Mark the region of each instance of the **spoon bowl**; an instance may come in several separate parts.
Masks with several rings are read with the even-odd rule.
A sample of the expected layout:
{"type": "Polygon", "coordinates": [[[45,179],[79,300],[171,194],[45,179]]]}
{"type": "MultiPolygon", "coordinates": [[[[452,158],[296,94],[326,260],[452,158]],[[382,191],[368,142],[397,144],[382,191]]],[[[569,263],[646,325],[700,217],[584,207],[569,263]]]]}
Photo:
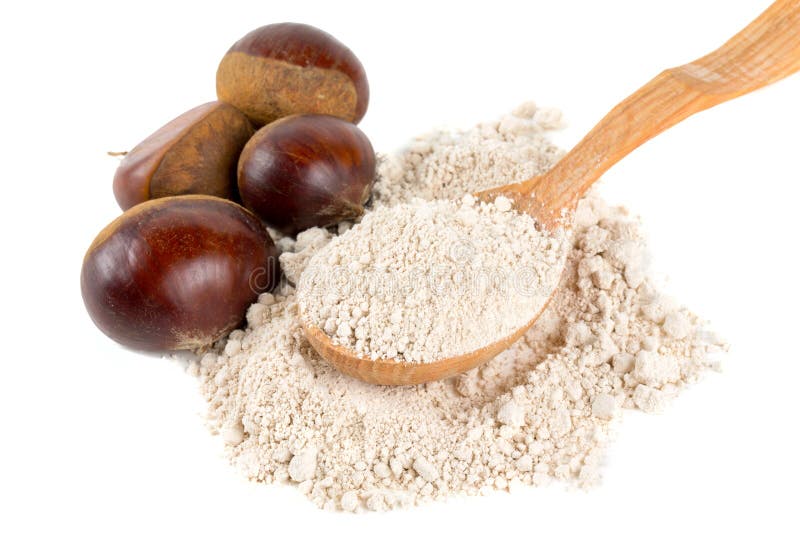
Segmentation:
{"type": "MultiPolygon", "coordinates": [[[[693,114],[760,88],[800,70],[800,0],[777,0],[755,20],[717,50],[691,63],[664,71],[613,108],[586,136],[547,173],[522,182],[505,185],[477,193],[477,199],[489,202],[502,195],[512,201],[515,210],[531,215],[542,228],[552,231],[571,224],[571,217],[579,199],[604,172],[643,143],[693,114]]],[[[522,328],[475,351],[430,362],[412,363],[392,360],[363,358],[346,347],[337,345],[318,327],[303,323],[304,332],[313,348],[340,371],[371,383],[389,385],[408,385],[441,379],[461,373],[487,361],[509,347],[533,325],[547,305],[546,303],[522,328]]]]}
{"type": "Polygon", "coordinates": [[[435,361],[415,363],[386,359],[371,360],[362,357],[346,347],[332,343],[329,337],[318,326],[303,324],[304,334],[316,352],[342,372],[370,383],[382,385],[412,385],[447,378],[469,370],[488,361],[515,343],[538,319],[552,297],[552,293],[547,302],[527,324],[511,334],[469,353],[435,361]]]}

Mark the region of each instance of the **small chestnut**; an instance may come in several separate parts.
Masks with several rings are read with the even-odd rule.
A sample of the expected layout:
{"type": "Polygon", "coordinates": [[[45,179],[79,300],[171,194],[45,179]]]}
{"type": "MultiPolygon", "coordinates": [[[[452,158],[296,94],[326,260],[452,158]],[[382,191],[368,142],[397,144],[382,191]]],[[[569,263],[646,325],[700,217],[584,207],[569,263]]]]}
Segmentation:
{"type": "Polygon", "coordinates": [[[269,224],[286,233],[291,234],[315,226],[325,226],[360,216],[363,212],[363,205],[369,197],[374,180],[376,160],[372,145],[364,133],[354,124],[329,115],[295,115],[275,121],[257,131],[242,151],[238,169],[238,187],[243,204],[269,224]]]}
{"type": "Polygon", "coordinates": [[[126,211],[99,233],[85,255],[81,272],[81,292],[89,315],[100,330],[115,341],[132,348],[143,350],[169,350],[192,349],[208,346],[241,323],[250,304],[276,283],[278,274],[276,247],[259,219],[238,204],[207,195],[189,195],[146,201],[126,211]]]}
{"type": "Polygon", "coordinates": [[[366,112],[369,96],[368,82],[362,64],[349,48],[327,33],[309,25],[293,23],[279,23],[261,27],[247,34],[230,48],[219,64],[216,81],[218,99],[231,103],[242,111],[258,126],[291,114],[310,113],[331,114],[357,124],[366,112]]]}
{"type": "Polygon", "coordinates": [[[254,131],[247,117],[233,106],[223,102],[215,101],[193,108],[170,122],[148,137],[127,154],[116,171],[113,183],[113,190],[118,203],[123,210],[150,199],[187,194],[206,194],[224,198],[235,198],[236,166],[240,152],[254,131]]]}

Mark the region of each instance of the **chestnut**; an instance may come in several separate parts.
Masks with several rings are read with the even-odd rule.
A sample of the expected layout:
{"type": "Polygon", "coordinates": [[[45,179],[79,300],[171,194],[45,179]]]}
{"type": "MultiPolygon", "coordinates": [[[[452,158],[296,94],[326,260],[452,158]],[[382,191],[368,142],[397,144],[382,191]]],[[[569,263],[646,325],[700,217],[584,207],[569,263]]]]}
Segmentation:
{"type": "Polygon", "coordinates": [[[127,154],[116,171],[113,183],[113,190],[118,203],[123,210],[150,199],[187,194],[206,194],[224,198],[233,198],[235,194],[236,166],[240,152],[254,131],[247,117],[233,106],[223,102],[215,101],[193,108],[165,125],[139,144],[127,154]]]}
{"type": "Polygon", "coordinates": [[[250,32],[232,46],[222,59],[217,71],[216,82],[218,98],[234,105],[242,111],[258,126],[291,114],[312,113],[329,114],[356,123],[364,116],[368,105],[369,91],[366,75],[361,63],[349,48],[327,33],[309,25],[293,23],[281,23],[264,26],[250,32]]]}
{"type": "Polygon", "coordinates": [[[125,212],[100,232],[86,253],[81,272],[81,291],[87,311],[98,328],[110,338],[131,348],[143,350],[174,350],[206,347],[239,325],[245,316],[248,306],[263,292],[271,289],[278,279],[277,249],[258,217],[233,202],[205,195],[188,195],[153,200],[142,203],[125,212]]]}
{"type": "Polygon", "coordinates": [[[376,161],[372,145],[364,133],[354,124],[329,115],[295,115],[278,120],[258,130],[242,151],[238,169],[238,185],[242,203],[269,224],[289,235],[314,226],[325,226],[360,216],[363,212],[363,205],[368,199],[374,182],[376,161]]]}

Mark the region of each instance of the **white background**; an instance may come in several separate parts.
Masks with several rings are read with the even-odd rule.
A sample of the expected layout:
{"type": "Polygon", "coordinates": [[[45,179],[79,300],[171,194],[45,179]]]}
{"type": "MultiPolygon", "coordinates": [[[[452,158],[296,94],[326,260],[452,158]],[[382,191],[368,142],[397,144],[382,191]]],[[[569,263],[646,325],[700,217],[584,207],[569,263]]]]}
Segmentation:
{"type": "Polygon", "coordinates": [[[243,480],[222,458],[222,444],[203,427],[204,406],[194,380],[169,361],[128,352],[101,335],[90,322],[80,299],[78,276],[83,253],[97,232],[119,213],[110,186],[117,161],[104,152],[127,149],[182,111],[213,98],[217,61],[235,40],[258,25],[287,20],[309,22],[334,34],[353,49],[367,68],[371,91],[370,110],[361,125],[379,151],[395,150],[412,136],[439,125],[467,126],[507,111],[526,99],[563,109],[571,127],[556,138],[568,148],[614,104],[664,68],[689,61],[715,48],[763,10],[768,0],[577,1],[372,3],[227,0],[213,3],[129,2],[18,2],[0,7],[2,224],[2,316],[0,478],[0,532],[84,532],[278,532],[288,528],[389,532],[429,527],[447,531],[514,528],[547,532],[620,530],[649,531],[736,527],[768,530],[797,528],[799,342],[798,331],[797,215],[800,76],[696,116],[647,144],[610,171],[604,179],[607,195],[642,215],[651,235],[657,269],[670,275],[670,292],[714,324],[733,345],[723,371],[692,387],[660,417],[627,412],[609,454],[602,486],[586,493],[554,487],[467,499],[386,514],[352,515],[320,512],[291,487],[263,487],[243,480]]]}

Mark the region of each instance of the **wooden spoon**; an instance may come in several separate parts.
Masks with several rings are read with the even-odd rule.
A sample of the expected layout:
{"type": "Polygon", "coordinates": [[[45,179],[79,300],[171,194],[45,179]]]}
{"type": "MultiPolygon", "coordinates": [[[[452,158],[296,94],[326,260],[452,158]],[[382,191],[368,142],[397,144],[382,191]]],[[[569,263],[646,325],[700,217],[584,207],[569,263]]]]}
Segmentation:
{"type": "MultiPolygon", "coordinates": [[[[529,214],[549,230],[571,224],[571,216],[578,200],[605,171],[644,142],[693,114],[767,85],[800,70],[800,0],[777,0],[755,20],[717,50],[691,63],[664,71],[612,109],[585,137],[546,174],[524,181],[477,193],[480,199],[490,201],[501,195],[513,200],[515,209],[529,214]]],[[[495,341],[476,351],[428,363],[413,363],[361,358],[346,347],[334,345],[326,334],[314,325],[303,325],[307,338],[317,352],[342,372],[375,384],[405,385],[437,380],[461,373],[485,362],[510,346],[527,331],[541,314],[541,310],[526,325],[511,335],[495,341]]]]}

